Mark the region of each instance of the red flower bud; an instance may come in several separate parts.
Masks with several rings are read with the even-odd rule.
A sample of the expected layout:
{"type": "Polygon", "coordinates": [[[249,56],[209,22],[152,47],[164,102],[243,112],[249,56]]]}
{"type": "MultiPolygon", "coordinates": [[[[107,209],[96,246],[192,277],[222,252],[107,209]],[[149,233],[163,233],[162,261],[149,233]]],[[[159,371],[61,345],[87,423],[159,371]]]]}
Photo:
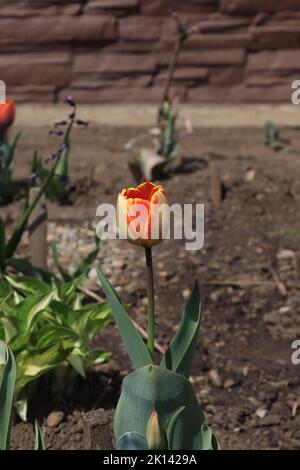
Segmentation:
{"type": "Polygon", "coordinates": [[[15,117],[16,113],[14,101],[10,99],[5,102],[6,103],[0,104],[0,126],[1,128],[5,128],[9,127],[13,124],[15,117]]]}

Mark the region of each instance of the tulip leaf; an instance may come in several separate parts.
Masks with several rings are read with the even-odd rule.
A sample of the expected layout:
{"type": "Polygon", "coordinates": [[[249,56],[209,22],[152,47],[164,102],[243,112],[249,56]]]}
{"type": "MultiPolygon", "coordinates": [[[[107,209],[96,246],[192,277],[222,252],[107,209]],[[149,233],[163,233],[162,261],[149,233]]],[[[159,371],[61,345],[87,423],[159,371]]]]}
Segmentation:
{"type": "Polygon", "coordinates": [[[124,434],[118,439],[117,444],[116,446],[117,450],[148,450],[148,446],[145,437],[141,434],[137,432],[128,432],[124,434]]]}
{"type": "Polygon", "coordinates": [[[112,313],[118,326],[120,333],[128,354],[135,369],[151,364],[152,364],[152,358],[144,342],[121,303],[116,293],[100,269],[97,268],[97,272],[104,291],[112,310],[112,313]]]}
{"type": "Polygon", "coordinates": [[[44,439],[43,434],[37,420],[35,420],[35,450],[44,450],[46,449],[44,439]]]}
{"type": "Polygon", "coordinates": [[[21,132],[18,132],[7,147],[6,164],[7,168],[11,169],[12,161],[15,151],[18,141],[21,135],[21,132]]]}
{"type": "Polygon", "coordinates": [[[174,422],[170,450],[201,450],[201,427],[204,421],[203,411],[197,399],[193,386],[189,380],[182,375],[154,365],[149,365],[133,372],[126,376],[122,383],[122,392],[116,410],[114,420],[114,432],[116,440],[124,434],[133,430],[144,435],[149,421],[149,417],[155,409],[159,418],[159,424],[167,433],[170,426],[170,419],[174,422]],[[185,408],[179,412],[181,407],[185,408]]]}
{"type": "Polygon", "coordinates": [[[172,449],[172,444],[174,428],[176,423],[177,419],[184,410],[185,408],[185,406],[180,406],[182,407],[179,407],[173,412],[168,421],[166,425],[166,431],[168,446],[169,449],[172,449]]]}
{"type": "Polygon", "coordinates": [[[38,192],[30,203],[27,200],[22,214],[15,229],[7,243],[5,249],[5,262],[7,262],[13,257],[15,250],[16,250],[24,232],[30,216],[33,211],[38,203],[41,197],[45,192],[55,172],[61,157],[61,154],[56,160],[49,173],[47,177],[43,182],[38,192]]]}
{"type": "Polygon", "coordinates": [[[10,441],[10,434],[11,416],[15,383],[16,379],[16,366],[13,354],[10,348],[2,341],[0,341],[0,450],[4,450],[8,449],[10,441]]]}
{"type": "Polygon", "coordinates": [[[221,450],[220,445],[213,433],[210,427],[203,423],[202,427],[201,428],[201,449],[204,450],[221,450]]]}
{"type": "Polygon", "coordinates": [[[175,336],[171,342],[168,349],[162,359],[160,366],[181,374],[188,378],[189,378],[200,325],[201,321],[202,305],[200,289],[197,281],[190,298],[183,313],[179,328],[175,336]]]}

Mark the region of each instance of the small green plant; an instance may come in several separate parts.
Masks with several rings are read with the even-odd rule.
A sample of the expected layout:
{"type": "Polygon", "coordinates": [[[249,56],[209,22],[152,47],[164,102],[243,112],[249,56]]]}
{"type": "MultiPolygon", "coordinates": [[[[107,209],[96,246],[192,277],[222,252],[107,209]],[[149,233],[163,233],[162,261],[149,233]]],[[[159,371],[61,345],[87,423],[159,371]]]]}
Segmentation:
{"type": "Polygon", "coordinates": [[[274,151],[278,151],[283,149],[287,142],[281,138],[280,132],[277,126],[271,121],[267,121],[265,124],[264,129],[265,141],[265,145],[271,147],[274,151]]]}
{"type": "Polygon", "coordinates": [[[154,139],[153,148],[142,148],[140,153],[139,162],[139,166],[144,178],[147,180],[151,180],[161,174],[167,165],[169,165],[176,157],[179,149],[179,145],[176,138],[176,123],[178,115],[176,111],[173,110],[173,103],[169,100],[165,100],[162,106],[159,124],[158,123],[157,130],[158,137],[154,139]]]}
{"type": "MultiPolygon", "coordinates": [[[[0,273],[3,273],[7,266],[11,266],[22,272],[21,266],[26,266],[26,263],[16,259],[15,254],[24,232],[26,230],[29,218],[32,212],[38,203],[42,195],[48,191],[49,187],[51,192],[59,197],[61,187],[59,181],[62,182],[58,173],[68,157],[71,131],[75,123],[80,126],[88,124],[76,119],[75,104],[69,96],[66,100],[73,109],[67,120],[56,124],[56,132],[59,136],[63,136],[63,141],[59,146],[57,150],[46,158],[45,162],[54,161],[52,167],[47,169],[46,173],[40,174],[38,171],[31,174],[29,181],[29,187],[33,187],[38,177],[42,179],[38,192],[30,202],[28,193],[24,207],[16,227],[9,239],[6,238],[4,221],[0,218],[0,273]],[[65,133],[57,128],[59,125],[67,126],[65,133]]],[[[28,262],[27,269],[28,271],[28,262]]]]}
{"type": "MultiPolygon", "coordinates": [[[[16,364],[14,356],[9,346],[4,342],[0,340],[0,450],[8,450],[10,447],[10,438],[13,410],[13,406],[16,378],[16,364]]],[[[45,445],[43,435],[37,421],[35,421],[35,450],[45,450],[45,445]]]]}
{"type": "Polygon", "coordinates": [[[55,281],[50,285],[44,282],[30,277],[18,276],[8,276],[0,279],[0,339],[4,341],[9,345],[15,356],[17,367],[17,374],[14,398],[19,414],[22,418],[26,417],[28,391],[30,384],[51,371],[53,372],[51,382],[53,390],[67,390],[74,375],[71,370],[84,377],[86,368],[95,364],[104,362],[108,357],[108,353],[98,348],[89,350],[89,345],[95,336],[111,319],[111,309],[105,301],[99,305],[91,304],[84,304],[83,294],[78,289],[82,281],[82,277],[67,283],[59,283],[55,281]]]}
{"type": "MultiPolygon", "coordinates": [[[[58,164],[55,169],[55,171],[45,191],[47,196],[51,199],[56,200],[61,203],[65,202],[67,200],[71,190],[71,184],[69,176],[69,155],[71,147],[70,135],[73,125],[76,124],[79,126],[86,127],[88,123],[77,118],[76,113],[77,108],[74,100],[70,97],[66,97],[65,101],[72,109],[71,113],[68,114],[67,119],[54,123],[54,128],[50,131],[50,135],[63,136],[62,151],[58,164]]],[[[56,155],[51,155],[47,158],[45,164],[35,151],[31,166],[32,174],[37,174],[43,183],[48,177],[51,170],[48,168],[47,163],[56,155]]]]}
{"type": "Polygon", "coordinates": [[[163,187],[147,182],[135,188],[124,189],[118,196],[119,231],[124,239],[127,230],[127,239],[133,244],[144,247],[147,269],[148,291],[148,338],[146,346],[114,290],[102,272],[98,270],[99,279],[108,299],[121,336],[135,371],[126,376],[123,381],[121,395],[115,412],[114,429],[117,448],[121,450],[151,449],[190,450],[216,450],[220,448],[217,440],[211,430],[206,424],[203,412],[189,378],[195,353],[202,313],[202,300],[199,286],[196,281],[190,298],[184,310],[179,328],[159,364],[154,363],[154,343],[155,311],[152,254],[152,246],[162,241],[162,237],[152,238],[151,233],[161,234],[165,216],[166,196],[163,187]],[[130,222],[136,213],[141,211],[140,207],[141,203],[148,209],[140,219],[135,234],[130,222]],[[154,223],[159,225],[153,227],[153,213],[159,214],[154,223]]]}

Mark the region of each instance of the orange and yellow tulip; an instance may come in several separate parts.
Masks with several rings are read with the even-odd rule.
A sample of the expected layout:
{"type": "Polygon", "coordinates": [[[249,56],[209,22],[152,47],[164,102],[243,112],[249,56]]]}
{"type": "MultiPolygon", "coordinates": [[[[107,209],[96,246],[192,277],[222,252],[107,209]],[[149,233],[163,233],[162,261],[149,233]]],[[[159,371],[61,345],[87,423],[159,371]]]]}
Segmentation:
{"type": "Polygon", "coordinates": [[[118,223],[119,237],[127,240],[136,245],[150,247],[161,242],[163,233],[163,225],[166,219],[164,215],[168,205],[164,188],[160,185],[156,185],[150,182],[146,182],[134,188],[125,188],[119,194],[117,204],[117,219],[118,223]]]}

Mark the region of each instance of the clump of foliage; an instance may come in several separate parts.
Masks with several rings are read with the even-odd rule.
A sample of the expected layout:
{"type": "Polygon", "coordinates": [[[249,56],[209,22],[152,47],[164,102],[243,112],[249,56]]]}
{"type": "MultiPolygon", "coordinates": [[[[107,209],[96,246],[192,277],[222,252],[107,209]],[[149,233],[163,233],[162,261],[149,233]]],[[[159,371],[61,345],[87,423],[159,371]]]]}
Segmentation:
{"type": "Polygon", "coordinates": [[[45,374],[52,372],[51,383],[54,390],[66,390],[72,381],[73,374],[71,370],[84,377],[86,369],[90,366],[101,363],[107,360],[109,354],[99,348],[89,349],[90,343],[101,329],[111,321],[111,310],[108,304],[104,302],[98,305],[92,304],[84,304],[84,296],[78,288],[81,284],[82,277],[66,283],[53,280],[52,285],[30,277],[20,276],[5,276],[0,279],[0,340],[4,341],[9,345],[15,356],[17,368],[17,375],[14,399],[19,413],[22,418],[26,418],[28,392],[30,384],[45,374]]]}
{"type": "Polygon", "coordinates": [[[176,135],[176,125],[178,114],[174,109],[174,105],[171,100],[165,100],[162,106],[159,123],[155,129],[152,148],[143,148],[141,149],[138,163],[143,177],[147,180],[151,180],[161,174],[167,165],[168,165],[176,158],[179,148],[176,135]]]}
{"type": "MultiPolygon", "coordinates": [[[[28,224],[29,218],[44,192],[62,202],[69,192],[68,171],[68,160],[71,132],[74,125],[83,126],[88,124],[76,118],[76,106],[73,100],[69,97],[65,100],[72,110],[67,119],[56,123],[51,133],[64,137],[56,152],[50,155],[43,161],[35,156],[33,164],[33,172],[28,179],[29,187],[34,185],[37,179],[41,179],[39,189],[32,201],[27,197],[22,213],[11,235],[7,238],[4,221],[0,218],[0,344],[6,344],[0,355],[0,374],[3,363],[6,372],[12,367],[16,368],[13,389],[13,401],[9,406],[14,405],[20,417],[26,420],[28,399],[34,396],[46,382],[53,393],[61,391],[68,393],[72,386],[74,378],[79,375],[85,378],[87,367],[107,361],[108,353],[99,348],[90,349],[90,345],[95,336],[111,319],[111,310],[106,301],[98,305],[87,303],[82,291],[89,271],[99,252],[100,240],[95,238],[95,248],[82,259],[73,273],[69,273],[60,263],[56,244],[52,242],[52,254],[56,273],[33,266],[29,261],[16,256],[17,249],[28,224]],[[53,161],[52,167],[48,168],[48,163],[53,161]],[[12,275],[13,271],[23,275],[12,275]]],[[[39,446],[42,441],[41,432],[36,424],[37,440],[39,446]]],[[[7,448],[8,444],[2,441],[1,448],[7,448]]],[[[0,403],[0,428],[2,433],[1,410],[0,403]]]]}
{"type": "MultiPolygon", "coordinates": [[[[66,168],[69,153],[71,132],[75,123],[79,126],[85,126],[88,124],[76,118],[76,105],[69,96],[66,100],[67,104],[72,107],[72,111],[68,116],[67,120],[56,123],[55,129],[51,132],[63,137],[63,140],[56,151],[52,153],[45,159],[44,163],[35,155],[32,166],[35,171],[30,176],[28,179],[29,184],[28,189],[36,184],[37,178],[41,179],[39,190],[33,199],[29,201],[29,190],[28,192],[25,204],[15,229],[8,240],[5,233],[5,225],[0,215],[0,273],[10,266],[24,273],[23,267],[28,275],[29,268],[28,263],[23,262],[15,258],[15,254],[24,232],[26,230],[30,215],[38,203],[42,195],[47,192],[61,201],[66,197],[70,189],[66,181],[66,176],[64,168],[66,168]],[[64,132],[59,128],[66,125],[66,131],[64,132]],[[55,161],[50,169],[47,165],[53,161],[55,161]]],[[[35,275],[38,271],[39,270],[35,270],[35,275]]]]}

